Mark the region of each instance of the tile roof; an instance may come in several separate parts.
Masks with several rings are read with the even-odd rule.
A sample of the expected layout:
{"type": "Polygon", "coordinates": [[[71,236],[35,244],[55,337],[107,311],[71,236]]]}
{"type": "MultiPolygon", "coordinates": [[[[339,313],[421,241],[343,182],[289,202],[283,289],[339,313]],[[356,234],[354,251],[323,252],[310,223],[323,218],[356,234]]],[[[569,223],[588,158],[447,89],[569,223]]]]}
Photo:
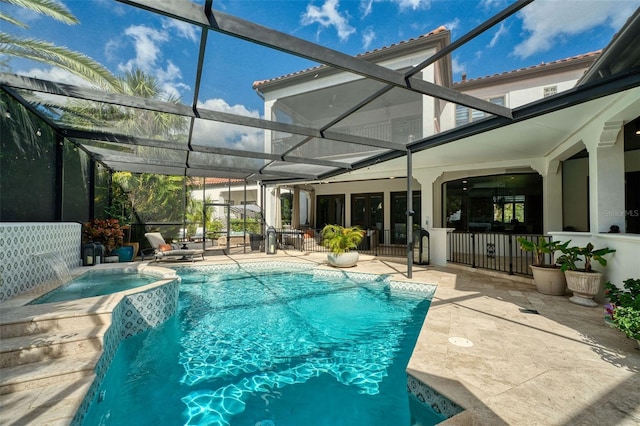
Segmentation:
{"type": "Polygon", "coordinates": [[[537,70],[541,70],[547,67],[557,66],[590,59],[595,61],[602,52],[603,49],[591,52],[549,62],[543,62],[539,64],[531,66],[503,72],[481,77],[470,79],[464,79],[453,84],[457,85],[464,85],[468,83],[477,82],[498,77],[503,77],[517,74],[529,71],[537,70]]]}
{"type": "Polygon", "coordinates": [[[233,184],[243,183],[245,179],[236,179],[222,178],[210,177],[206,177],[205,180],[205,185],[220,185],[225,184],[225,185],[229,183],[229,181],[233,184]]]}
{"type": "MultiPolygon", "coordinates": [[[[448,31],[445,26],[439,26],[439,27],[429,32],[414,38],[411,38],[379,48],[364,52],[356,55],[356,57],[361,57],[370,55],[374,53],[385,51],[392,48],[426,38],[433,35],[448,31]]],[[[316,70],[327,68],[327,65],[317,65],[319,66],[312,67],[270,79],[253,81],[252,87],[255,89],[264,84],[285,79],[294,76],[310,72],[316,70]]]]}

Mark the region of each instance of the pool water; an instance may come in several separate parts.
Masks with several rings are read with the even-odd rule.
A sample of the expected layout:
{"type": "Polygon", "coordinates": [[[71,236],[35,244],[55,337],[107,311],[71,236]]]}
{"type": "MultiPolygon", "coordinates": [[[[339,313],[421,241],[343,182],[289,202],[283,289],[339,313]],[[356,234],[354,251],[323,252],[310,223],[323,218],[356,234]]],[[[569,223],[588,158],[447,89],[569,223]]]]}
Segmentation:
{"type": "MultiPolygon", "coordinates": [[[[430,304],[424,294],[390,290],[387,282],[381,279],[355,282],[343,275],[338,279],[314,277],[313,272],[274,272],[200,273],[195,268],[189,273],[178,272],[182,279],[178,313],[161,326],[123,341],[84,419],[84,425],[248,425],[253,426],[312,425],[416,425],[410,412],[405,369],[430,304]]],[[[445,418],[433,412],[420,414],[421,424],[436,424],[445,418]]]]}
{"type": "Polygon", "coordinates": [[[99,271],[89,271],[48,293],[30,302],[30,304],[37,304],[66,301],[110,294],[150,284],[159,280],[159,278],[155,276],[139,273],[130,273],[120,270],[114,271],[103,270],[99,271]]]}

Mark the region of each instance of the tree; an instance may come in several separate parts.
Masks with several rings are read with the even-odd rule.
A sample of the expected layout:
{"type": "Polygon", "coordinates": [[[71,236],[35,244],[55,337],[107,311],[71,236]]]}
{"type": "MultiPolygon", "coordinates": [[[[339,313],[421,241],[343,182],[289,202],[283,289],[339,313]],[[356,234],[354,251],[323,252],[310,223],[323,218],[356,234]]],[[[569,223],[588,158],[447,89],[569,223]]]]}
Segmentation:
{"type": "MultiPolygon", "coordinates": [[[[28,59],[52,65],[68,71],[80,77],[105,89],[117,90],[119,83],[115,76],[95,60],[81,53],[56,45],[47,41],[30,38],[14,36],[0,30],[0,54],[28,59]]],[[[76,17],[61,4],[52,0],[0,0],[5,3],[12,4],[49,17],[61,22],[71,25],[79,23],[76,17]]],[[[0,20],[25,29],[29,28],[25,23],[6,13],[0,12],[0,20]]]]}

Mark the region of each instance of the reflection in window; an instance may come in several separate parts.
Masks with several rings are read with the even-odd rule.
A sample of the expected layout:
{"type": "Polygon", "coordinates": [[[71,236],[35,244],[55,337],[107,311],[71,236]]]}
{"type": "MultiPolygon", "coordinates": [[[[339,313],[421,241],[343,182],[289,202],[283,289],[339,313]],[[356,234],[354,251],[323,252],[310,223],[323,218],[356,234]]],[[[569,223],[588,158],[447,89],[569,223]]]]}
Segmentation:
{"type": "Polygon", "coordinates": [[[443,186],[443,215],[445,223],[444,227],[454,228],[459,231],[480,232],[499,232],[542,233],[542,177],[536,173],[526,174],[498,175],[468,178],[446,182],[443,186]]]}

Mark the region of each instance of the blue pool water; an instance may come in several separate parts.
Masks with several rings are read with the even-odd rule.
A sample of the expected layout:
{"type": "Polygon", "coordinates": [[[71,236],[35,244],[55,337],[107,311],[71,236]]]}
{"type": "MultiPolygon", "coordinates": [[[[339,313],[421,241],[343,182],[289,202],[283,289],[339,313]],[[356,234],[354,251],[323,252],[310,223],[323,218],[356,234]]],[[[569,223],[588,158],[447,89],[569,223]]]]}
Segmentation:
{"type": "Polygon", "coordinates": [[[159,278],[155,276],[138,273],[131,273],[120,270],[98,270],[87,272],[76,278],[70,282],[34,300],[29,304],[37,304],[66,301],[110,294],[150,284],[159,280],[159,278]]]}
{"type": "Polygon", "coordinates": [[[389,426],[417,424],[416,416],[422,425],[435,424],[445,419],[434,412],[411,416],[405,369],[430,304],[423,294],[391,290],[385,280],[358,280],[314,277],[313,272],[269,272],[199,273],[195,267],[189,272],[179,271],[182,281],[177,314],[161,326],[123,341],[84,419],[84,425],[242,425],[257,426],[372,425],[389,426]]]}

